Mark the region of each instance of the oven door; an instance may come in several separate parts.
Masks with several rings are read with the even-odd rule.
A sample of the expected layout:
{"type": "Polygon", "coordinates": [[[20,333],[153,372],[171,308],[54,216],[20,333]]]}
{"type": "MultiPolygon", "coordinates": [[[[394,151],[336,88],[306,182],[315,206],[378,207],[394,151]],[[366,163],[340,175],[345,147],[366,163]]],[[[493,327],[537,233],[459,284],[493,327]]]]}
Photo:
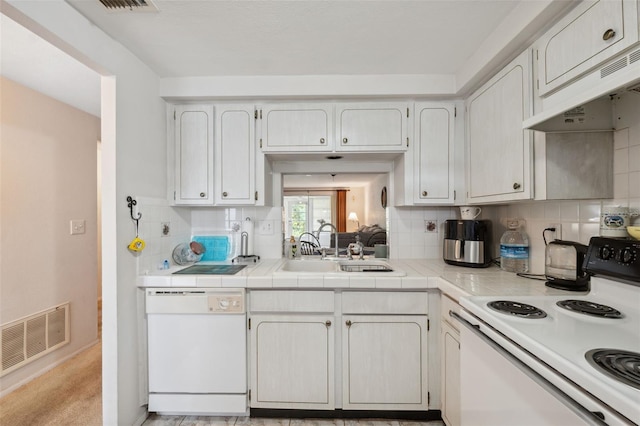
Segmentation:
{"type": "Polygon", "coordinates": [[[461,324],[461,422],[462,426],[481,425],[503,426],[586,425],[627,425],[631,424],[621,419],[576,385],[485,323],[463,310],[460,315],[451,313],[461,324]]]}

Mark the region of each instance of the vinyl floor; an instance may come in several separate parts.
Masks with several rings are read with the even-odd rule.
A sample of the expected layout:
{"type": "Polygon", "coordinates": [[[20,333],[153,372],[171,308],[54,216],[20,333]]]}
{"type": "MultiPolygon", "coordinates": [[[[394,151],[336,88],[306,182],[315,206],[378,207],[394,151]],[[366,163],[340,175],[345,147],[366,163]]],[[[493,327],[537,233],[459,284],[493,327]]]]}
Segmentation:
{"type": "Polygon", "coordinates": [[[143,424],[143,426],[444,426],[443,421],[427,421],[423,422],[415,421],[381,419],[290,419],[235,417],[209,417],[187,416],[172,416],[152,414],[143,424]]]}

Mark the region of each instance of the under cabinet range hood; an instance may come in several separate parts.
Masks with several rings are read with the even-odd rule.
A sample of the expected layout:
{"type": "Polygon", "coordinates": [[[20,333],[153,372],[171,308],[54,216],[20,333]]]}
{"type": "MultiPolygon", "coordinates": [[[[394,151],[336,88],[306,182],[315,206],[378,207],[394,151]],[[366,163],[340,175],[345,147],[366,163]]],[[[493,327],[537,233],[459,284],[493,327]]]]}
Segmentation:
{"type": "Polygon", "coordinates": [[[539,98],[534,106],[535,114],[523,122],[523,128],[527,129],[545,131],[575,131],[610,130],[615,126],[612,122],[613,118],[610,108],[611,101],[617,96],[632,94],[640,96],[640,49],[636,47],[627,53],[617,56],[589,73],[579,78],[568,86],[548,96],[539,98]]]}

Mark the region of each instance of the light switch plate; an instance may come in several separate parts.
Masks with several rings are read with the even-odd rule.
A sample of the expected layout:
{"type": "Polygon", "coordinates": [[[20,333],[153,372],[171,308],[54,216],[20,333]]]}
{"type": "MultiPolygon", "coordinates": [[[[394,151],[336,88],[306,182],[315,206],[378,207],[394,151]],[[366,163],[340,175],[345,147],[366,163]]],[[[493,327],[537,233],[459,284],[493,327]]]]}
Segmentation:
{"type": "Polygon", "coordinates": [[[72,235],[85,234],[86,230],[86,221],[84,220],[70,220],[70,234],[72,235]]]}

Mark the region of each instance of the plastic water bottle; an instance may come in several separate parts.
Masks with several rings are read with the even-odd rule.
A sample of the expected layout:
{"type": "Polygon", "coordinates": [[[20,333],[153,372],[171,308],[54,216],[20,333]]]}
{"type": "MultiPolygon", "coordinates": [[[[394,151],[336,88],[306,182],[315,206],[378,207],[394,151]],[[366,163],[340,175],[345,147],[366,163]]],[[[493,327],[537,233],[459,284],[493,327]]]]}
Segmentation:
{"type": "Polygon", "coordinates": [[[500,242],[500,266],[502,270],[510,272],[529,272],[529,242],[526,234],[518,229],[520,224],[518,220],[508,220],[507,223],[508,230],[502,236],[500,242]]]}

